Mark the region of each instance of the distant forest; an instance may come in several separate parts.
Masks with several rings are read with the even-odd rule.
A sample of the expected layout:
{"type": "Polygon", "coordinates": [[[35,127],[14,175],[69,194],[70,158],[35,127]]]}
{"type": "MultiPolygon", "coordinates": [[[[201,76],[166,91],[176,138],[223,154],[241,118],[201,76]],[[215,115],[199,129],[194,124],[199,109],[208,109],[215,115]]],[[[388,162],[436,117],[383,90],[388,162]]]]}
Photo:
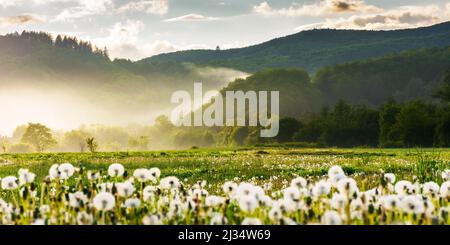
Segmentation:
{"type": "MultiPolygon", "coordinates": [[[[69,132],[57,132],[38,124],[32,124],[47,135],[49,146],[32,145],[37,141],[31,137],[24,137],[30,125],[19,126],[13,136],[0,138],[0,145],[5,152],[56,151],[88,151],[87,140],[97,144],[100,151],[164,149],[180,149],[200,147],[250,145],[293,144],[300,146],[326,146],[349,147],[359,146],[384,147],[450,147],[450,46],[442,44],[450,42],[450,36],[445,28],[449,22],[433,27],[407,31],[371,33],[346,31],[318,30],[279,39],[264,44],[232,52],[265,52],[266,61],[273,57],[283,57],[279,52],[288,50],[289,45],[320,45],[313,42],[317,37],[324,41],[328,35],[342,38],[338,47],[332,46],[343,52],[348,48],[354,51],[345,54],[370,53],[364,60],[357,56],[348,57],[337,64],[322,63],[328,57],[326,52],[311,53],[311,57],[321,61],[308,68],[296,60],[299,56],[292,56],[289,62],[278,66],[270,63],[243,70],[255,72],[245,78],[239,78],[219,83],[208,83],[210,89],[254,91],[280,90],[280,134],[273,139],[259,138],[259,127],[174,127],[165,116],[160,116],[153,125],[143,125],[131,127],[84,126],[69,132]],[[390,42],[398,46],[389,52],[388,48],[375,57],[375,51],[368,46],[380,48],[388,44],[366,45],[367,51],[353,45],[344,46],[350,38],[363,38],[357,42],[365,40],[380,40],[384,37],[389,37],[390,42]],[[414,33],[422,33],[416,47],[408,43],[414,33]],[[432,39],[437,34],[439,39],[432,39]]],[[[193,82],[208,78],[214,80],[228,78],[223,74],[234,73],[229,77],[238,77],[236,71],[212,69],[209,62],[189,62],[181,58],[193,53],[173,53],[135,62],[121,59],[110,61],[107,49],[100,49],[87,42],[70,37],[58,36],[54,38],[49,33],[35,32],[24,32],[0,36],[0,71],[4,76],[0,78],[0,86],[14,86],[17,80],[31,87],[41,88],[40,82],[46,81],[50,84],[69,84],[70,89],[79,89],[78,94],[99,100],[93,105],[101,107],[103,103],[114,101],[105,108],[117,109],[121,115],[127,112],[137,114],[147,111],[150,104],[159,109],[168,105],[160,103],[175,90],[193,86],[193,82]],[[143,107],[133,111],[134,103],[143,107]]],[[[227,55],[226,51],[214,51],[213,57],[227,55]]],[[[323,48],[331,43],[321,43],[323,48]]]]}

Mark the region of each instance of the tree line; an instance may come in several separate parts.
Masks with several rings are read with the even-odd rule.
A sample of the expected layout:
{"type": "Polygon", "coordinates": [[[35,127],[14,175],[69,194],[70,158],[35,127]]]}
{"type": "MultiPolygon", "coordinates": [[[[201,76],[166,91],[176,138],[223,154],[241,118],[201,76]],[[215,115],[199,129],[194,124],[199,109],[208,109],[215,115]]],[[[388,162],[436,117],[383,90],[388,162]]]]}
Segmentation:
{"type": "Polygon", "coordinates": [[[14,42],[14,46],[21,47],[25,47],[26,49],[33,48],[37,45],[44,45],[74,50],[80,53],[91,54],[109,59],[108,51],[106,47],[102,49],[97,47],[88,41],[79,40],[75,37],[57,35],[55,39],[50,33],[44,32],[28,31],[24,31],[20,33],[17,32],[5,35],[6,41],[10,41],[14,42]]]}

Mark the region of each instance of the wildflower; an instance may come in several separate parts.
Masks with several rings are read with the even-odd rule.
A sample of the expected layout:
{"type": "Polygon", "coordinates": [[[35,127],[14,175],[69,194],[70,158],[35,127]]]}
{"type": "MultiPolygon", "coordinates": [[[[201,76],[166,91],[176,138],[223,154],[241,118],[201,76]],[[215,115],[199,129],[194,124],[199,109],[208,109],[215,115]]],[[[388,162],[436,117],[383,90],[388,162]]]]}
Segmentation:
{"type": "Polygon", "coordinates": [[[60,179],[65,180],[69,178],[74,174],[75,170],[74,166],[72,164],[68,163],[64,163],[60,165],[59,165],[58,169],[60,174],[60,179]]]}
{"type": "Polygon", "coordinates": [[[30,173],[28,169],[20,169],[18,173],[19,173],[19,184],[22,185],[23,185],[34,182],[34,180],[36,176],[37,175],[31,172],[30,173]]]}
{"type": "Polygon", "coordinates": [[[50,213],[50,206],[48,205],[42,205],[39,209],[40,213],[44,216],[50,213]]]}
{"type": "Polygon", "coordinates": [[[41,225],[39,226],[45,225],[45,220],[43,219],[37,219],[30,224],[32,225],[41,225]]]}
{"type": "Polygon", "coordinates": [[[312,190],[312,194],[316,197],[324,196],[329,194],[331,190],[331,185],[327,182],[328,181],[322,180],[318,182],[314,185],[314,186],[312,190]]]}
{"type": "Polygon", "coordinates": [[[124,175],[125,170],[122,164],[116,163],[112,164],[111,164],[108,169],[108,173],[110,177],[120,177],[124,175]]]}
{"type": "Polygon", "coordinates": [[[81,206],[79,205],[83,205],[88,202],[88,199],[86,195],[82,192],[78,192],[74,193],[70,193],[69,196],[69,202],[70,206],[74,207],[75,208],[81,206]]]}
{"type": "Polygon", "coordinates": [[[445,181],[449,181],[450,179],[450,169],[447,169],[443,171],[441,175],[443,180],[445,181]]]}
{"type": "Polygon", "coordinates": [[[450,211],[450,207],[441,207],[439,210],[439,216],[442,220],[446,220],[449,215],[450,211]]]}
{"type": "Polygon", "coordinates": [[[328,174],[328,175],[331,180],[334,176],[345,176],[345,174],[341,167],[339,166],[333,166],[329,169],[328,174]]]}
{"type": "Polygon", "coordinates": [[[133,174],[134,177],[140,182],[147,182],[154,178],[148,169],[140,168],[142,169],[136,169],[133,174]]]}
{"type": "Polygon", "coordinates": [[[0,213],[5,213],[8,207],[9,206],[7,202],[6,202],[2,199],[0,197],[0,213]]]}
{"type": "Polygon", "coordinates": [[[124,197],[126,198],[132,196],[135,190],[135,189],[134,185],[132,183],[125,181],[127,182],[119,183],[117,185],[117,192],[119,196],[124,197]]]}
{"type": "Polygon", "coordinates": [[[1,180],[1,186],[3,190],[14,190],[18,188],[17,179],[17,178],[13,176],[9,176],[4,178],[1,180]]]}
{"type": "Polygon", "coordinates": [[[107,211],[113,209],[115,205],[115,199],[113,195],[107,192],[101,192],[95,196],[93,200],[94,207],[98,210],[105,211],[107,211]]]}
{"type": "Polygon", "coordinates": [[[241,225],[260,225],[262,224],[261,220],[260,220],[256,218],[247,218],[249,217],[245,218],[242,222],[241,225]]]}
{"type": "Polygon", "coordinates": [[[161,225],[163,224],[161,216],[159,214],[157,215],[147,215],[142,219],[142,223],[145,225],[161,225]]]}
{"type": "Polygon", "coordinates": [[[403,211],[409,213],[419,214],[424,212],[424,204],[420,197],[413,195],[407,195],[409,196],[405,196],[401,201],[401,204],[400,204],[403,211]]]}
{"type": "Polygon", "coordinates": [[[395,184],[395,191],[397,194],[401,194],[406,195],[411,194],[413,193],[414,187],[412,183],[408,181],[404,180],[401,180],[395,184]]]}
{"type": "Polygon", "coordinates": [[[227,218],[220,214],[216,213],[215,213],[211,219],[210,224],[211,225],[224,225],[228,223],[227,218]]]}
{"type": "Polygon", "coordinates": [[[175,198],[175,199],[170,202],[169,208],[169,212],[172,213],[173,216],[181,216],[187,208],[187,203],[182,202],[180,199],[175,198]]]}
{"type": "Polygon", "coordinates": [[[246,196],[254,196],[255,192],[255,190],[254,185],[250,183],[245,183],[246,182],[239,184],[239,185],[236,191],[235,195],[239,197],[246,196]]]}
{"type": "Polygon", "coordinates": [[[354,211],[362,211],[363,207],[363,204],[361,199],[359,198],[352,200],[350,204],[350,209],[354,211]]]}
{"type": "Polygon", "coordinates": [[[281,220],[281,223],[284,225],[297,225],[297,223],[293,220],[292,219],[287,217],[283,217],[281,220]]]}
{"type": "Polygon", "coordinates": [[[386,173],[385,172],[384,177],[386,181],[387,182],[393,184],[395,183],[396,178],[394,174],[392,173],[386,173]]]}
{"type": "Polygon", "coordinates": [[[337,175],[332,175],[329,180],[330,180],[330,182],[334,185],[332,186],[337,187],[337,183],[338,184],[340,180],[345,179],[347,178],[345,174],[335,174],[337,175]]]}
{"type": "Polygon", "coordinates": [[[169,189],[175,189],[179,188],[180,184],[179,179],[173,176],[168,176],[170,177],[166,177],[162,179],[161,178],[160,186],[161,184],[161,188],[168,190],[169,189]]]}
{"type": "Polygon", "coordinates": [[[218,196],[213,195],[211,196],[206,197],[205,201],[205,205],[209,207],[215,207],[220,205],[224,203],[225,202],[225,198],[218,196]]]}
{"type": "Polygon", "coordinates": [[[449,181],[442,183],[440,190],[440,193],[441,197],[446,198],[450,198],[450,181],[449,181]]]}
{"type": "Polygon", "coordinates": [[[382,205],[385,209],[390,211],[394,210],[398,208],[400,204],[400,200],[398,196],[396,195],[386,195],[388,196],[383,196],[381,199],[382,205]]]}
{"type": "Polygon", "coordinates": [[[148,201],[153,199],[155,195],[156,187],[154,186],[148,185],[150,186],[146,186],[143,190],[143,199],[144,201],[148,201]]]}
{"type": "Polygon", "coordinates": [[[92,214],[89,214],[84,211],[77,213],[76,220],[78,225],[92,225],[93,223],[93,218],[92,214]]]}
{"type": "Polygon", "coordinates": [[[281,199],[274,202],[273,207],[278,207],[282,212],[287,213],[296,211],[297,205],[296,205],[297,203],[289,199],[281,199]]]}
{"type": "Polygon", "coordinates": [[[51,180],[52,180],[56,179],[60,177],[59,165],[58,164],[54,164],[50,167],[49,172],[49,176],[51,180]]]}
{"type": "Polygon", "coordinates": [[[130,199],[125,200],[124,207],[130,209],[134,209],[139,207],[141,202],[140,201],[138,198],[128,198],[130,199]]]}
{"type": "Polygon", "coordinates": [[[265,206],[267,207],[272,206],[273,202],[272,198],[266,195],[263,196],[259,199],[260,205],[265,206]]]}
{"type": "Polygon", "coordinates": [[[366,201],[371,202],[375,201],[377,196],[379,192],[378,192],[377,188],[373,188],[371,189],[366,191],[362,193],[361,192],[361,197],[364,197],[366,201]]]}
{"type": "Polygon", "coordinates": [[[342,221],[340,216],[338,212],[334,211],[326,211],[323,216],[322,219],[322,224],[325,225],[341,225],[342,221]]]}
{"type": "Polygon", "coordinates": [[[284,197],[294,201],[299,201],[301,196],[301,194],[300,190],[296,187],[289,187],[285,189],[284,188],[283,194],[284,192],[284,197]]]}
{"type": "Polygon", "coordinates": [[[337,210],[339,210],[344,209],[348,202],[347,201],[347,197],[343,194],[339,194],[335,193],[332,197],[330,201],[330,203],[331,207],[337,210]]]}
{"type": "Polygon", "coordinates": [[[91,172],[93,171],[88,171],[87,174],[87,179],[91,181],[92,181],[96,180],[100,178],[100,173],[96,172],[96,173],[91,172]]]}
{"type": "Polygon", "coordinates": [[[440,188],[438,184],[434,182],[428,182],[423,185],[423,194],[428,195],[435,195],[439,193],[440,188]]]}
{"type": "Polygon", "coordinates": [[[257,208],[258,204],[257,199],[256,201],[255,197],[249,196],[243,196],[239,198],[239,206],[242,211],[249,213],[251,213],[257,208]]]}
{"type": "Polygon", "coordinates": [[[356,192],[358,192],[358,188],[355,180],[351,178],[345,178],[343,179],[342,179],[338,182],[337,187],[340,193],[347,193],[351,195],[352,195],[356,192]]]}
{"type": "Polygon", "coordinates": [[[155,168],[151,168],[149,171],[151,176],[155,179],[159,179],[159,178],[161,174],[161,172],[159,168],[153,167],[155,168]]]}
{"type": "Polygon", "coordinates": [[[103,183],[99,184],[99,188],[101,191],[102,192],[112,192],[112,191],[114,184],[115,183],[111,183],[107,182],[109,183],[103,183]]]}
{"type": "Polygon", "coordinates": [[[224,193],[230,196],[234,194],[236,191],[238,187],[239,186],[235,183],[230,181],[223,183],[223,189],[224,193]]]}
{"type": "Polygon", "coordinates": [[[300,177],[298,177],[294,179],[291,182],[291,186],[294,187],[299,188],[297,189],[302,189],[307,187],[307,182],[304,178],[300,177]]]}
{"type": "Polygon", "coordinates": [[[202,189],[194,189],[189,191],[191,197],[192,195],[193,199],[198,200],[202,198],[203,197],[209,196],[207,195],[209,194],[206,190],[202,189]]]}
{"type": "Polygon", "coordinates": [[[278,222],[283,216],[281,209],[278,207],[273,207],[269,212],[268,214],[270,219],[274,222],[278,222]]]}

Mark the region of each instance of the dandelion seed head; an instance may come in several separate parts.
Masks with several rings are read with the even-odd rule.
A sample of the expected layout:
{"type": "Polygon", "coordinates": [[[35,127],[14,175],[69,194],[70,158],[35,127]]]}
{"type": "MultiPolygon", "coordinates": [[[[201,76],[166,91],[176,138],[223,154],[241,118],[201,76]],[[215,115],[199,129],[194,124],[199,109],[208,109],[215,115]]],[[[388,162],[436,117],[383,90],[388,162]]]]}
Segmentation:
{"type": "Polygon", "coordinates": [[[443,183],[442,184],[440,189],[440,193],[441,197],[446,198],[450,198],[450,181],[447,181],[443,183]]]}
{"type": "Polygon", "coordinates": [[[218,213],[214,213],[211,219],[210,224],[211,225],[224,225],[228,223],[228,222],[227,218],[222,215],[218,213]]]}
{"type": "Polygon", "coordinates": [[[119,196],[127,198],[133,195],[135,188],[133,184],[129,182],[125,181],[125,182],[116,184],[117,188],[117,192],[119,196]]]}
{"type": "Polygon", "coordinates": [[[262,225],[262,223],[260,219],[256,218],[250,218],[249,217],[245,218],[242,222],[241,225],[262,225]]]}
{"type": "Polygon", "coordinates": [[[396,179],[395,174],[391,173],[385,173],[384,176],[385,180],[389,183],[394,184],[396,179]]]}
{"type": "Polygon", "coordinates": [[[120,177],[124,175],[125,170],[122,164],[118,163],[112,163],[108,168],[108,175],[111,177],[120,177]]]}
{"type": "Polygon", "coordinates": [[[305,179],[301,177],[298,177],[294,179],[291,182],[291,186],[294,187],[299,188],[297,189],[302,189],[307,187],[307,183],[306,179],[305,179]]]}
{"type": "Polygon", "coordinates": [[[114,208],[115,204],[115,199],[113,195],[111,193],[107,192],[101,192],[95,196],[93,200],[93,204],[96,209],[102,211],[108,211],[114,208]]]}
{"type": "Polygon", "coordinates": [[[147,215],[143,217],[142,222],[145,225],[162,225],[163,223],[162,219],[160,215],[147,215]]]}
{"type": "Polygon", "coordinates": [[[64,163],[60,165],[59,164],[58,170],[60,175],[60,179],[65,180],[69,178],[74,175],[75,170],[74,166],[72,164],[68,163],[64,163]]]}
{"type": "Polygon", "coordinates": [[[1,180],[1,186],[3,190],[14,190],[18,188],[18,181],[16,177],[14,176],[7,176],[1,180]]]}
{"type": "Polygon", "coordinates": [[[326,211],[323,216],[322,219],[322,224],[325,225],[341,225],[342,221],[342,220],[338,212],[334,211],[326,211]]]}
{"type": "Polygon", "coordinates": [[[76,220],[78,225],[92,225],[94,220],[92,214],[90,214],[84,211],[82,211],[77,213],[76,220]]]}
{"type": "Polygon", "coordinates": [[[395,192],[398,194],[405,195],[412,194],[415,188],[413,184],[409,181],[403,180],[399,181],[395,184],[395,192]]]}
{"type": "Polygon", "coordinates": [[[139,207],[141,203],[141,201],[137,198],[130,198],[125,200],[124,207],[128,209],[135,209],[139,208],[139,207]]]}
{"type": "Polygon", "coordinates": [[[435,195],[439,193],[440,189],[439,185],[437,183],[433,182],[428,182],[423,185],[423,189],[422,193],[426,195],[435,195]]]}

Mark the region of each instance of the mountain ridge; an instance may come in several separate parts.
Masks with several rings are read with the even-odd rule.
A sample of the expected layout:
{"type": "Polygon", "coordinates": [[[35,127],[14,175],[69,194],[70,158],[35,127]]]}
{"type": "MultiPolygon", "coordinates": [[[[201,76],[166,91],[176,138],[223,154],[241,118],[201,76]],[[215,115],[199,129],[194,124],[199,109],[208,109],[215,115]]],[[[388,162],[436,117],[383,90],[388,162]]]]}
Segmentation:
{"type": "Polygon", "coordinates": [[[349,30],[323,29],[315,29],[277,38],[258,44],[246,47],[223,50],[194,50],[180,51],[157,55],[137,61],[136,63],[181,62],[193,63],[199,65],[221,66],[249,72],[254,72],[266,68],[302,68],[312,73],[325,66],[382,56],[389,53],[398,52],[414,49],[437,47],[442,47],[450,45],[450,22],[444,22],[436,25],[411,29],[381,31],[349,30]]]}

